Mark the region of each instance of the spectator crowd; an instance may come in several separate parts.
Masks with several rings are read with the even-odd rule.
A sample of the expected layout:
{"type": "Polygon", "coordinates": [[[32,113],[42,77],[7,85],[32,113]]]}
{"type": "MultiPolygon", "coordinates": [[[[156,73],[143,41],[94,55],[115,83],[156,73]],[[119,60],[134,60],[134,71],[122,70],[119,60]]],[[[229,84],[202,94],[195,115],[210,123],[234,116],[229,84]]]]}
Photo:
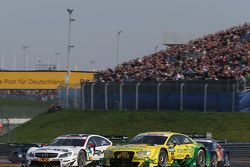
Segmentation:
{"type": "Polygon", "coordinates": [[[245,23],[245,24],[237,26],[212,34],[207,35],[184,44],[174,44],[170,46],[164,51],[157,52],[151,55],[125,62],[112,69],[107,69],[98,73],[96,80],[101,82],[112,81],[118,82],[135,81],[155,81],[178,80],[209,80],[242,79],[242,80],[249,79],[250,81],[250,23],[245,23]]]}

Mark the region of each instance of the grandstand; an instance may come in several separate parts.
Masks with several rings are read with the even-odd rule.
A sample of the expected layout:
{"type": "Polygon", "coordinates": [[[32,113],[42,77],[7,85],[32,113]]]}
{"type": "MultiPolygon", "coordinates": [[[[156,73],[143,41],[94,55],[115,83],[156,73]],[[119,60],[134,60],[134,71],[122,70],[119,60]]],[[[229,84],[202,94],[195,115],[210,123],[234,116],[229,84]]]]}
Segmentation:
{"type": "MultiPolygon", "coordinates": [[[[94,81],[99,82],[112,82],[121,83],[149,81],[158,83],[156,82],[172,81],[201,81],[199,85],[202,87],[202,92],[205,92],[205,85],[210,81],[233,80],[235,81],[226,83],[231,83],[229,92],[235,93],[229,97],[233,110],[235,104],[231,100],[235,101],[234,94],[240,91],[248,92],[250,88],[250,27],[250,23],[244,23],[244,24],[224,30],[195,39],[183,44],[168,45],[169,47],[165,50],[160,51],[153,54],[125,62],[117,66],[113,69],[108,69],[98,72],[94,81]]],[[[40,80],[33,83],[37,84],[26,84],[27,82],[15,78],[5,85],[0,83],[0,88],[5,89],[0,92],[1,96],[20,95],[27,95],[38,96],[38,99],[45,101],[48,99],[56,99],[58,95],[60,96],[62,105],[65,99],[73,99],[65,96],[65,90],[57,91],[58,86],[66,79],[62,77],[55,82],[47,79],[40,82],[40,80]],[[41,84],[46,83],[52,84],[48,87],[48,84],[41,84]]],[[[76,91],[70,91],[68,96],[77,96],[78,100],[73,100],[71,106],[81,106],[83,95],[76,91]]],[[[181,87],[182,82],[178,82],[181,84],[176,84],[178,88],[176,90],[177,94],[181,88],[186,89],[187,84],[183,87],[181,87]]],[[[51,74],[57,71],[50,71],[50,79],[52,75],[54,79],[59,75],[51,74]]],[[[116,100],[117,106],[121,105],[121,100],[116,100]]],[[[78,84],[83,80],[87,81],[83,78],[76,81],[78,84]]],[[[94,84],[90,89],[90,90],[94,89],[94,84]]],[[[37,75],[39,79],[42,75],[37,75]]],[[[101,86],[101,91],[105,90],[101,86]]],[[[209,84],[208,90],[211,88],[209,84]]],[[[117,94],[120,92],[117,89],[117,94]]],[[[87,80],[93,80],[88,78],[87,80]]]]}
{"type": "Polygon", "coordinates": [[[120,64],[113,69],[108,69],[98,72],[95,79],[96,83],[83,83],[81,91],[85,94],[78,95],[80,103],[77,106],[77,99],[75,98],[72,103],[75,108],[80,106],[84,109],[157,109],[173,110],[222,111],[250,111],[249,101],[250,75],[250,23],[244,23],[244,24],[201,37],[190,41],[184,44],[177,44],[171,45],[165,50],[120,64]]]}
{"type": "Polygon", "coordinates": [[[237,26],[195,39],[185,44],[173,45],[165,50],[157,53],[123,63],[112,69],[108,69],[99,72],[97,80],[102,82],[107,81],[123,82],[124,81],[156,81],[179,80],[226,80],[231,79],[250,80],[250,30],[250,23],[246,23],[241,25],[237,26]]]}

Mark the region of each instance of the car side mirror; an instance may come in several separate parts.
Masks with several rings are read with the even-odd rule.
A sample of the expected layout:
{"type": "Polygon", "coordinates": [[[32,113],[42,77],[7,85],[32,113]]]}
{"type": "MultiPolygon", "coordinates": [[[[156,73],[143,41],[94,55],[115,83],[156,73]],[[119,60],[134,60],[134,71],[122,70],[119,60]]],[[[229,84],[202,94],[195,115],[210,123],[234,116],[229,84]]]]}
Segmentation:
{"type": "Polygon", "coordinates": [[[88,148],[95,148],[95,144],[90,144],[89,143],[88,148]]]}
{"type": "Polygon", "coordinates": [[[177,142],[175,141],[173,141],[169,143],[169,147],[173,147],[172,148],[176,146],[177,144],[177,142]]]}
{"type": "Polygon", "coordinates": [[[49,144],[44,143],[40,145],[42,146],[41,147],[47,146],[49,144]]]}

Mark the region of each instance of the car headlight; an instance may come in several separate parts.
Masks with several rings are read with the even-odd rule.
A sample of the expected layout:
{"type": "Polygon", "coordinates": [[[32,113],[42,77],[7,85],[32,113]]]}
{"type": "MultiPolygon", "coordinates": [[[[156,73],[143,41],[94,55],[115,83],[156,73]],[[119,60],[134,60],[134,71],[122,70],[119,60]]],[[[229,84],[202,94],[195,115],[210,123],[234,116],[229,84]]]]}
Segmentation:
{"type": "Polygon", "coordinates": [[[72,153],[70,152],[62,154],[58,157],[61,158],[65,158],[72,155],[72,153]]]}
{"type": "Polygon", "coordinates": [[[28,153],[27,156],[30,157],[34,157],[35,153],[34,155],[34,151],[33,153],[32,151],[28,153]]]}
{"type": "Polygon", "coordinates": [[[151,151],[141,151],[137,152],[138,156],[149,156],[151,153],[151,151]]]}

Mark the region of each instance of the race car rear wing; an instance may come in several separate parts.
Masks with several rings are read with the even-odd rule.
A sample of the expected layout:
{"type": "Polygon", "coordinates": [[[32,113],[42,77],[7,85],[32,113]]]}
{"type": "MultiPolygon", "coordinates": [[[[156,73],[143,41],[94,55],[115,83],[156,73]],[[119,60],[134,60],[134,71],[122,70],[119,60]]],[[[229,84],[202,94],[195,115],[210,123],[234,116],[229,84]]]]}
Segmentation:
{"type": "Polygon", "coordinates": [[[212,139],[212,133],[208,132],[206,134],[204,133],[200,133],[186,134],[188,136],[192,138],[201,138],[212,139]]]}
{"type": "Polygon", "coordinates": [[[129,139],[128,136],[117,136],[113,135],[107,136],[109,135],[104,135],[104,137],[105,137],[112,141],[113,142],[115,143],[113,144],[122,144],[127,143],[129,139]]]}

